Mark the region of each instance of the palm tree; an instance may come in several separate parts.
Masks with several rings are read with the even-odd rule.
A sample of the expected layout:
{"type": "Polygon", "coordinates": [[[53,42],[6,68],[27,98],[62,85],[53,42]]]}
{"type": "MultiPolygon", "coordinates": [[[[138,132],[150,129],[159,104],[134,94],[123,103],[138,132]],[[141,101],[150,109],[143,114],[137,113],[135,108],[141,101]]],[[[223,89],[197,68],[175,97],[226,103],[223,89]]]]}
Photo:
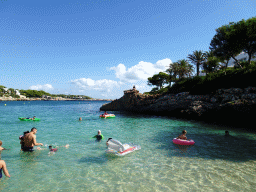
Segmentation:
{"type": "Polygon", "coordinates": [[[219,68],[220,64],[218,63],[220,63],[220,59],[216,57],[212,56],[214,57],[208,57],[206,61],[203,63],[203,67],[206,72],[206,73],[210,73],[215,71],[219,68]]]}
{"type": "Polygon", "coordinates": [[[171,63],[169,68],[165,71],[170,75],[170,82],[176,82],[177,80],[177,75],[179,80],[185,77],[190,77],[192,74],[194,70],[192,65],[188,63],[188,61],[184,59],[180,60],[176,61],[178,62],[171,63]]]}
{"type": "Polygon", "coordinates": [[[179,79],[187,77],[190,77],[193,71],[193,66],[190,64],[189,63],[187,60],[183,59],[182,60],[178,60],[178,63],[177,61],[179,68],[179,79]]]}
{"type": "Polygon", "coordinates": [[[223,59],[215,56],[214,53],[214,51],[210,50],[211,51],[207,51],[203,53],[204,57],[203,66],[203,68],[207,75],[207,73],[210,73],[216,71],[220,66],[219,62],[220,63],[223,59]]]}
{"type": "Polygon", "coordinates": [[[204,62],[204,55],[202,51],[200,51],[202,50],[198,51],[197,50],[192,53],[194,54],[190,54],[189,53],[188,58],[192,63],[196,65],[197,69],[197,76],[199,76],[199,69],[200,65],[202,65],[203,60],[204,62]]]}

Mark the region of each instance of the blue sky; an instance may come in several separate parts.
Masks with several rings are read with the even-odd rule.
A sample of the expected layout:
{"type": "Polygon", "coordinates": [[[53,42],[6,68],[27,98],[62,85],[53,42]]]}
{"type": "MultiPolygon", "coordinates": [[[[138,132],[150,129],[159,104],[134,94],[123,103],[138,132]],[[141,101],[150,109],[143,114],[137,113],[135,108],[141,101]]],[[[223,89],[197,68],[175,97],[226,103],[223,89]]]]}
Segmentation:
{"type": "Polygon", "coordinates": [[[54,0],[35,1],[31,0],[0,0],[0,55],[1,69],[0,84],[10,88],[44,90],[53,94],[73,94],[86,95],[95,98],[108,98],[112,99],[121,98],[124,90],[131,89],[134,84],[140,92],[150,91],[152,87],[147,85],[147,78],[161,71],[165,71],[171,62],[186,58],[196,50],[208,51],[210,42],[215,34],[215,29],[230,22],[235,22],[255,16],[256,4],[254,0],[146,0],[54,0]]]}

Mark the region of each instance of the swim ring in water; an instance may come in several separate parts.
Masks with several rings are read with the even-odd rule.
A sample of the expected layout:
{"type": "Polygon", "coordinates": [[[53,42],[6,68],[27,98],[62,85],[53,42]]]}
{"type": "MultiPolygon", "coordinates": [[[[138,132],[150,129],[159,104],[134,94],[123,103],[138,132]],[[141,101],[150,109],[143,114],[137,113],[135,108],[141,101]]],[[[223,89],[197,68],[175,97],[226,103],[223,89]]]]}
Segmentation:
{"type": "Polygon", "coordinates": [[[174,138],[173,141],[174,144],[183,145],[193,145],[196,143],[192,140],[186,140],[174,138]]]}

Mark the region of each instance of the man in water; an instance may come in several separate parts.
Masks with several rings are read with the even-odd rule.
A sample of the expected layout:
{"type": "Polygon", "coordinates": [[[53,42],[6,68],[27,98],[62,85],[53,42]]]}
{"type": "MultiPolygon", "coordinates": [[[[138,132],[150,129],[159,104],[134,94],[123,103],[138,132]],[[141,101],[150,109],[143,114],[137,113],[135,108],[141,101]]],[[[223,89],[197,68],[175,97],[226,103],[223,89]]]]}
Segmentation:
{"type": "Polygon", "coordinates": [[[98,139],[96,140],[99,141],[103,139],[104,139],[103,135],[102,135],[100,130],[98,130],[98,134],[93,137],[94,138],[98,139]]]}
{"type": "Polygon", "coordinates": [[[37,143],[36,140],[36,136],[35,134],[37,133],[37,129],[34,127],[30,130],[32,131],[28,133],[24,136],[24,144],[23,151],[27,151],[31,152],[33,151],[33,147],[35,146],[44,145],[41,143],[37,143]]]}

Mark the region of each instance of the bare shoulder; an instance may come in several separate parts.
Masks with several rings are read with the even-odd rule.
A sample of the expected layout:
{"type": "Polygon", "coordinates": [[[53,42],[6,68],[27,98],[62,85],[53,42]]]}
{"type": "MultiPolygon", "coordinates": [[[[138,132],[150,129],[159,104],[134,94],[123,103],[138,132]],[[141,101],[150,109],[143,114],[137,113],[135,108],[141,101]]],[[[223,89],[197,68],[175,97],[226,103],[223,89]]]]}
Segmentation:
{"type": "Polygon", "coordinates": [[[4,166],[5,165],[5,161],[4,160],[0,160],[0,165],[4,166]]]}

